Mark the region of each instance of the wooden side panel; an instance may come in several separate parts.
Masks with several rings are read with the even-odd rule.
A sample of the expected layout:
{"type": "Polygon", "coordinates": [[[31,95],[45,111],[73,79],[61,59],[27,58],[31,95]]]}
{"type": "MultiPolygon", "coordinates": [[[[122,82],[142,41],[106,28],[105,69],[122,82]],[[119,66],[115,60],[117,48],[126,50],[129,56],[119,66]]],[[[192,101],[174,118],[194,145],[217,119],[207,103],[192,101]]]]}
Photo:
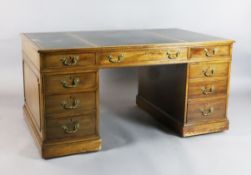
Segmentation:
{"type": "Polygon", "coordinates": [[[41,125],[40,108],[39,110],[40,102],[40,88],[39,77],[36,76],[36,75],[28,65],[25,61],[24,63],[24,84],[25,102],[28,108],[32,114],[33,118],[32,118],[36,125],[39,130],[41,129],[41,125]]]}
{"type": "Polygon", "coordinates": [[[186,77],[187,69],[186,71],[187,65],[185,64],[181,64],[177,65],[159,66],[145,67],[139,68],[139,86],[138,97],[142,97],[152,104],[152,105],[156,106],[171,116],[177,121],[184,122],[185,110],[186,88],[186,77]]]}
{"type": "Polygon", "coordinates": [[[39,70],[40,70],[40,55],[37,50],[38,50],[37,46],[33,43],[24,35],[22,35],[22,49],[23,53],[27,56],[34,66],[39,70]]]}

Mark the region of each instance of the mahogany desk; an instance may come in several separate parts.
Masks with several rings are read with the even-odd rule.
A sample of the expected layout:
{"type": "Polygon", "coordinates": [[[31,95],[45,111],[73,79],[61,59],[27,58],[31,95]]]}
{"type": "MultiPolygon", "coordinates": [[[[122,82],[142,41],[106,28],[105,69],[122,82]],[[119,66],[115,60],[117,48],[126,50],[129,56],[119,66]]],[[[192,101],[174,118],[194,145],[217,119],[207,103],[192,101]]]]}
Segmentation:
{"type": "Polygon", "coordinates": [[[48,158],[90,151],[96,151],[101,149],[101,140],[99,134],[99,69],[119,67],[140,66],[138,94],[136,100],[138,106],[148,112],[154,117],[184,137],[221,131],[228,129],[227,109],[230,69],[233,41],[206,35],[178,29],[157,29],[155,30],[94,31],[84,32],[31,33],[22,34],[23,69],[24,83],[24,110],[25,118],[32,132],[43,157],[48,158]]]}

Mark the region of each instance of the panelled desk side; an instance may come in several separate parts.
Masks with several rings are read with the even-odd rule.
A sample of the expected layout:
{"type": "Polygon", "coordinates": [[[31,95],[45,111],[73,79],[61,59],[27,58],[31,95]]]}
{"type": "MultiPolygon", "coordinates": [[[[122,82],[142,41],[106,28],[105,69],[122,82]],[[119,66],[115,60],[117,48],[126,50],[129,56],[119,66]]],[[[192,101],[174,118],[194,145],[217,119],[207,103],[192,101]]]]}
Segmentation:
{"type": "Polygon", "coordinates": [[[49,158],[84,152],[101,150],[101,140],[99,130],[99,69],[104,68],[137,66],[139,70],[139,84],[136,102],[138,106],[151,114],[158,120],[184,137],[222,131],[228,129],[227,108],[229,92],[229,84],[233,40],[226,40],[177,29],[165,29],[167,30],[117,31],[56,33],[22,34],[22,40],[24,95],[24,105],[23,110],[26,121],[32,132],[43,158],[49,158]],[[127,36],[128,40],[124,41],[127,36]]]}

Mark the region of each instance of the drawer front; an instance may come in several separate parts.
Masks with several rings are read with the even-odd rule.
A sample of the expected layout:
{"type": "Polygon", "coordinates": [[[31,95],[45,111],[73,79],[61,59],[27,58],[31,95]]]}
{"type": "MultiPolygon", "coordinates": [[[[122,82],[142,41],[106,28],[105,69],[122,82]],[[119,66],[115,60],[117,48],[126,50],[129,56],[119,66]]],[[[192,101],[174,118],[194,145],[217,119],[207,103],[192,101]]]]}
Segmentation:
{"type": "Polygon", "coordinates": [[[102,53],[97,56],[98,60],[99,65],[104,65],[123,64],[121,65],[140,64],[150,62],[154,63],[156,61],[171,61],[182,60],[186,60],[187,58],[187,48],[170,48],[168,49],[158,49],[143,51],[132,51],[122,52],[124,51],[118,52],[112,52],[102,53]]]}
{"type": "Polygon", "coordinates": [[[88,114],[90,115],[86,115],[75,117],[59,118],[55,118],[47,119],[46,124],[46,132],[47,140],[60,139],[67,139],[81,138],[90,136],[95,135],[96,131],[95,114],[88,114]]]}
{"type": "Polygon", "coordinates": [[[68,68],[82,66],[90,66],[95,65],[95,54],[93,53],[86,53],[82,54],[72,54],[66,55],[68,54],[63,55],[59,54],[51,55],[45,55],[42,61],[43,68],[68,68]]]}
{"type": "Polygon", "coordinates": [[[223,57],[230,56],[230,47],[228,46],[216,46],[214,47],[205,47],[191,48],[190,52],[191,54],[191,58],[205,58],[209,59],[213,57],[223,57]]]}
{"type": "Polygon", "coordinates": [[[209,62],[205,63],[196,63],[190,64],[189,69],[189,77],[192,78],[203,78],[207,79],[217,77],[225,77],[228,75],[229,69],[229,64],[228,62],[224,63],[214,63],[209,62]]]}
{"type": "Polygon", "coordinates": [[[187,118],[187,122],[195,122],[208,121],[213,120],[222,119],[226,118],[226,97],[221,97],[219,98],[211,98],[196,100],[189,100],[188,105],[187,118]]]}
{"type": "Polygon", "coordinates": [[[208,97],[212,97],[220,95],[226,95],[227,93],[227,78],[224,77],[222,80],[218,80],[214,81],[215,80],[209,81],[194,81],[190,80],[189,82],[188,97],[189,98],[195,98],[208,97]]]}
{"type": "Polygon", "coordinates": [[[80,92],[87,89],[94,89],[96,86],[96,73],[94,72],[90,72],[92,73],[74,74],[54,75],[45,77],[45,87],[46,94],[59,94],[63,93],[80,92]]]}
{"type": "Polygon", "coordinates": [[[46,100],[45,104],[46,108],[46,112],[47,116],[54,117],[61,116],[61,117],[73,115],[83,114],[87,112],[96,110],[96,93],[94,92],[86,92],[84,93],[77,93],[65,95],[58,95],[46,96],[46,100]]]}

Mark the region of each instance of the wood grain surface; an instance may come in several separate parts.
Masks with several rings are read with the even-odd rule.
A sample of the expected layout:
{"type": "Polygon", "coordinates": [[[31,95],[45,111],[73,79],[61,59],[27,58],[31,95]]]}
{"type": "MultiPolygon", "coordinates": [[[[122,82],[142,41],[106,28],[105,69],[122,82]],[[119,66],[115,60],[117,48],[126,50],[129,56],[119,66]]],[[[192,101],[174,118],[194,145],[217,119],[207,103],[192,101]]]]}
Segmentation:
{"type": "Polygon", "coordinates": [[[148,112],[165,126],[169,127],[184,137],[222,131],[228,129],[229,123],[227,117],[230,72],[233,40],[226,39],[179,29],[149,29],[145,30],[90,31],[35,33],[22,33],[23,76],[24,80],[24,113],[25,119],[36,141],[42,157],[49,158],[84,152],[96,151],[101,149],[101,143],[99,127],[99,69],[106,68],[114,68],[134,66],[139,67],[139,76],[138,93],[136,102],[139,107],[148,112]]]}

